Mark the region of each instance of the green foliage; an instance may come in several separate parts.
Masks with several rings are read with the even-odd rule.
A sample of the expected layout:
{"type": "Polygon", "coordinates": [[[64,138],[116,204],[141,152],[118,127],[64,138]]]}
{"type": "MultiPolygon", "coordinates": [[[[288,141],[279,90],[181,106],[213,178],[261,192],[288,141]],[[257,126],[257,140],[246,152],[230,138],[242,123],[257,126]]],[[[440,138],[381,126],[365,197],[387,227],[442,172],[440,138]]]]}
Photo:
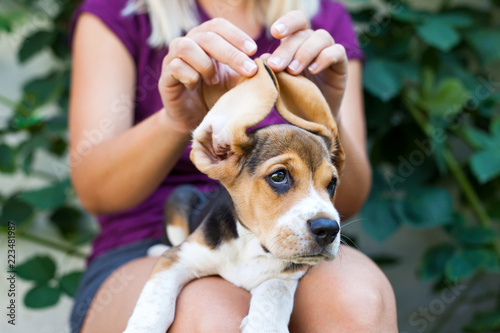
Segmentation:
{"type": "MultiPolygon", "coordinates": [[[[447,0],[434,12],[421,11],[399,2],[382,1],[389,9],[384,19],[377,17],[375,8],[366,5],[352,15],[361,27],[360,35],[367,60],[364,69],[364,83],[370,154],[374,172],[373,189],[362,212],[365,232],[382,242],[403,227],[430,229],[443,235],[447,240],[428,249],[423,256],[418,271],[419,278],[435,282],[437,288],[447,283],[461,283],[479,275],[498,274],[500,266],[499,210],[500,188],[500,72],[494,70],[500,62],[499,3],[492,1],[483,9],[450,6],[447,0]]],[[[470,331],[492,331],[498,328],[499,303],[492,313],[480,314],[464,329],[470,331]]],[[[442,315],[445,321],[451,315],[442,315]]]]}
{"type": "Polygon", "coordinates": [[[52,258],[48,256],[35,256],[27,260],[22,264],[17,267],[17,276],[25,280],[32,281],[36,284],[28,291],[24,297],[24,304],[30,308],[43,308],[56,305],[62,293],[71,297],[75,296],[78,285],[83,272],[71,272],[62,276],[57,276],[56,271],[56,264],[52,258]]]}
{"type": "MultiPolygon", "coordinates": [[[[52,166],[56,173],[50,174],[34,169],[36,157],[42,151],[55,159],[64,158],[67,154],[67,112],[70,70],[70,54],[68,46],[68,31],[71,13],[74,11],[77,1],[63,1],[55,2],[49,11],[42,7],[48,4],[28,0],[2,2],[2,11],[0,15],[0,37],[20,38],[20,45],[17,54],[18,63],[26,64],[39,55],[48,53],[52,56],[54,65],[45,69],[45,73],[37,77],[29,78],[23,86],[22,95],[17,103],[0,94],[0,101],[12,110],[6,125],[0,124],[0,174],[24,174],[43,181],[46,185],[36,189],[26,189],[22,183],[9,197],[0,197],[0,231],[6,232],[9,220],[16,223],[16,237],[21,237],[73,254],[77,252],[75,246],[89,241],[95,234],[89,216],[80,209],[71,205],[75,198],[67,174],[67,165],[63,168],[52,166]],[[46,219],[59,231],[60,240],[56,241],[48,240],[41,236],[29,234],[31,224],[38,219],[46,219]],[[55,115],[48,117],[42,115],[42,107],[50,106],[56,109],[55,115]],[[5,138],[13,135],[22,139],[13,144],[5,138]]],[[[49,256],[44,255],[27,259],[16,267],[18,276],[33,283],[32,287],[24,296],[25,305],[32,308],[42,308],[56,304],[63,293],[73,298],[82,272],[73,272],[59,277],[56,262],[49,256]]]]}

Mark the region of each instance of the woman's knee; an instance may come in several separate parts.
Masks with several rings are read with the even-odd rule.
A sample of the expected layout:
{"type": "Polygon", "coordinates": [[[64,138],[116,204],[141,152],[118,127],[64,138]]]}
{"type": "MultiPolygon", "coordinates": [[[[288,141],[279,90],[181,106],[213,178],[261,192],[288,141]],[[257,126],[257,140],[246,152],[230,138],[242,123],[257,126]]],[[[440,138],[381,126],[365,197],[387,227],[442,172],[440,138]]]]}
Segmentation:
{"type": "Polygon", "coordinates": [[[219,333],[230,332],[238,332],[239,328],[241,322],[248,312],[250,300],[250,294],[246,291],[218,277],[209,277],[196,280],[187,285],[181,292],[177,300],[176,313],[174,321],[168,333],[189,332],[201,332],[206,333],[215,332],[219,333]]]}
{"type": "Polygon", "coordinates": [[[323,332],[326,326],[337,332],[397,332],[396,309],[394,295],[392,288],[386,277],[372,261],[357,251],[344,248],[341,256],[331,263],[324,263],[315,267],[301,280],[296,295],[296,300],[291,322],[291,331],[302,332],[323,332]]]}

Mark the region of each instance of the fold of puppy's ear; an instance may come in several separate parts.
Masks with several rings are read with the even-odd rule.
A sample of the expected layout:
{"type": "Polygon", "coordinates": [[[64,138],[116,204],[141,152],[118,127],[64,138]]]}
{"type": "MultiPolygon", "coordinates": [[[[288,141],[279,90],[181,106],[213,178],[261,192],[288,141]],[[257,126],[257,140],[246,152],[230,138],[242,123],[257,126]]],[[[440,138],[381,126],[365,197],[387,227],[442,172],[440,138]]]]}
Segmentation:
{"type": "Polygon", "coordinates": [[[290,123],[325,138],[333,161],[336,167],[340,174],[344,166],[345,155],[341,143],[338,127],[327,102],[320,90],[313,82],[302,76],[293,76],[283,71],[276,75],[277,86],[279,87],[279,94],[276,103],[276,108],[282,117],[290,123]]]}
{"type": "Polygon", "coordinates": [[[271,77],[265,68],[262,60],[257,59],[258,71],[256,75],[251,78],[242,78],[234,88],[222,95],[220,90],[212,89],[206,92],[206,102],[208,106],[218,98],[215,104],[206,115],[202,122],[193,133],[193,143],[190,157],[192,161],[199,170],[212,178],[224,183],[236,178],[237,172],[239,172],[238,164],[251,143],[247,133],[247,129],[260,123],[271,111],[277,98],[277,89],[271,77]]]}

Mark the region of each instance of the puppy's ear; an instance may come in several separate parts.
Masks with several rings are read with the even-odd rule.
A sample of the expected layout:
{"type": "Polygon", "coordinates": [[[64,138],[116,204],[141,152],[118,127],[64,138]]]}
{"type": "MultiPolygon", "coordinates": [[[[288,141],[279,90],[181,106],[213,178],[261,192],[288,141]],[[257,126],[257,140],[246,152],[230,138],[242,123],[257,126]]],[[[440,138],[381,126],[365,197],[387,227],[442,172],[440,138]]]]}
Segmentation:
{"type": "Polygon", "coordinates": [[[293,76],[283,71],[275,75],[279,90],[279,94],[276,103],[276,108],[283,118],[292,124],[325,138],[329,148],[332,159],[336,167],[340,174],[344,167],[345,155],[341,143],[337,124],[335,121],[329,106],[320,90],[313,82],[302,76],[293,76]]]}
{"type": "Polygon", "coordinates": [[[277,98],[277,89],[272,79],[261,60],[257,58],[258,72],[253,78],[241,78],[236,87],[225,93],[216,87],[208,88],[203,94],[208,107],[216,100],[217,101],[207,114],[202,122],[193,133],[193,143],[190,157],[197,168],[210,177],[224,183],[235,179],[239,169],[238,164],[251,143],[246,133],[247,129],[260,123],[271,111],[277,98]]]}

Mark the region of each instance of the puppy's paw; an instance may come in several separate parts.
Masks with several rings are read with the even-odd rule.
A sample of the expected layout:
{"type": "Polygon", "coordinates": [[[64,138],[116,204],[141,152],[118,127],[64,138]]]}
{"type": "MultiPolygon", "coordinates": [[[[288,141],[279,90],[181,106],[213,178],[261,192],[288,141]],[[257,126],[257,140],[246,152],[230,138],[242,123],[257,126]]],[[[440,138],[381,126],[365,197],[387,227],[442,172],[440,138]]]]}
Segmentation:
{"type": "Polygon", "coordinates": [[[171,247],[164,244],[157,244],[148,248],[147,252],[147,256],[150,257],[160,257],[164,252],[170,248],[171,247]]]}
{"type": "Polygon", "coordinates": [[[240,329],[241,333],[289,333],[288,327],[286,325],[283,327],[278,327],[275,323],[265,322],[261,320],[250,320],[248,315],[241,321],[240,329]]]}

